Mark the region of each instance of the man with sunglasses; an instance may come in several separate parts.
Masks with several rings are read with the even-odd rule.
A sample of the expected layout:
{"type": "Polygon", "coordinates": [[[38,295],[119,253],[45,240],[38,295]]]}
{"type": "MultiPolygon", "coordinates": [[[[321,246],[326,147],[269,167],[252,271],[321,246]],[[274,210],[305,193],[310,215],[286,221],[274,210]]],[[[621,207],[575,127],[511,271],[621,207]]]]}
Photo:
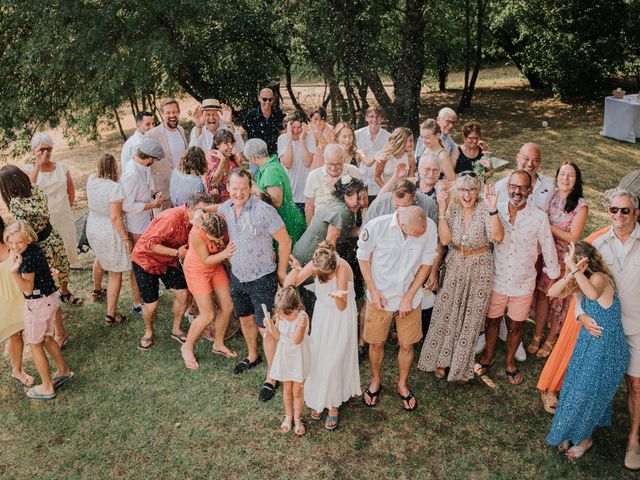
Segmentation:
{"type": "Polygon", "coordinates": [[[560,275],[560,268],[549,221],[546,213],[530,205],[527,200],[532,191],[531,176],[526,170],[517,170],[508,177],[507,184],[509,199],[508,203],[499,204],[497,210],[489,215],[499,215],[504,227],[504,240],[494,246],[494,272],[493,291],[488,310],[485,330],[486,342],[486,352],[474,370],[477,375],[484,375],[493,363],[500,325],[505,312],[508,326],[506,354],[505,359],[506,375],[511,384],[518,385],[523,382],[523,378],[516,364],[515,353],[521,341],[523,323],[528,317],[531,302],[535,288],[538,251],[542,252],[547,275],[553,280],[560,275]]]}
{"type": "MultiPolygon", "coordinates": [[[[611,225],[608,231],[593,241],[593,246],[597,248],[613,275],[621,304],[622,322],[630,354],[630,358],[625,377],[628,394],[628,406],[631,425],[624,464],[627,469],[640,470],[640,444],[639,440],[640,420],[640,295],[640,227],[637,223],[638,197],[625,190],[616,189],[606,193],[609,199],[608,214],[611,225]]],[[[588,332],[597,337],[602,335],[601,330],[594,319],[584,313],[577,301],[576,306],[576,317],[588,332]]]]}
{"type": "Polygon", "coordinates": [[[254,138],[259,138],[265,141],[268,147],[268,152],[270,155],[277,154],[277,140],[283,129],[284,114],[278,106],[274,105],[275,99],[275,93],[269,88],[263,88],[257,98],[260,106],[248,111],[243,120],[241,127],[241,134],[249,139],[254,138]]]}

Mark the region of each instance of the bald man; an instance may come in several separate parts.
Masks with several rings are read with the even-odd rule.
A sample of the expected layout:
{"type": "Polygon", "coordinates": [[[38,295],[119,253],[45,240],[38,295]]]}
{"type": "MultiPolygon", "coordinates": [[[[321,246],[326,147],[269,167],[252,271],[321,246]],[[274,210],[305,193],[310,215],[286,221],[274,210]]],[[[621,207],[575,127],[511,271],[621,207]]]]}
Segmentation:
{"type": "MultiPolygon", "coordinates": [[[[523,145],[516,157],[517,169],[526,171],[532,176],[532,188],[533,190],[528,199],[528,205],[538,208],[546,212],[554,189],[554,179],[546,176],[539,170],[541,163],[541,151],[539,146],[531,141],[523,145]]],[[[508,176],[495,183],[495,190],[498,195],[498,203],[505,203],[509,201],[508,186],[508,176]]]]}
{"type": "Polygon", "coordinates": [[[429,274],[436,256],[437,240],[437,228],[433,220],[427,218],[423,209],[417,206],[403,207],[391,214],[375,218],[362,227],[358,242],[357,256],[362,274],[368,290],[363,338],[369,345],[369,356],[371,365],[372,379],[363,399],[365,405],[372,407],[377,405],[381,386],[381,367],[384,356],[384,345],[388,335],[392,319],[396,318],[399,348],[398,357],[399,376],[396,389],[402,401],[403,408],[407,411],[413,411],[418,405],[408,385],[408,378],[413,361],[414,351],[413,345],[422,338],[421,306],[423,294],[422,286],[429,274]]]}
{"type": "Polygon", "coordinates": [[[284,114],[278,106],[274,105],[276,99],[275,94],[270,88],[263,88],[260,92],[257,98],[259,106],[248,111],[243,120],[241,127],[241,134],[249,139],[254,138],[259,138],[267,142],[268,152],[271,155],[277,154],[277,140],[283,129],[284,114]]]}

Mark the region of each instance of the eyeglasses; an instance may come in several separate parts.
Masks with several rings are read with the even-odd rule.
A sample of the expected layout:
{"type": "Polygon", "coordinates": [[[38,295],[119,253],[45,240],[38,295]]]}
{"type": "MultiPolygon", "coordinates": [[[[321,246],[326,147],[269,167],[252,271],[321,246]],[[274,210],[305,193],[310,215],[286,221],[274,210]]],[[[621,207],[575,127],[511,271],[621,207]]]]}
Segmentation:
{"type": "Polygon", "coordinates": [[[524,193],[528,192],[530,188],[530,185],[522,186],[523,185],[508,184],[508,188],[511,190],[516,191],[516,190],[521,192],[524,193]]]}
{"type": "Polygon", "coordinates": [[[478,189],[476,188],[459,188],[458,191],[460,193],[465,193],[474,194],[478,192],[478,189]]]}
{"type": "Polygon", "coordinates": [[[326,167],[339,168],[343,166],[345,164],[341,163],[325,163],[326,167]]]}
{"type": "Polygon", "coordinates": [[[466,176],[473,178],[475,178],[478,176],[477,172],[469,170],[468,171],[464,171],[457,174],[457,177],[461,177],[466,176]]]}
{"type": "Polygon", "coordinates": [[[38,149],[37,148],[36,152],[41,153],[48,152],[52,152],[52,147],[42,147],[38,149]]]}
{"type": "Polygon", "coordinates": [[[274,98],[267,98],[263,97],[260,99],[264,102],[273,102],[274,100],[274,98]]]}
{"type": "Polygon", "coordinates": [[[624,215],[628,215],[631,213],[631,209],[627,207],[621,207],[623,208],[617,207],[609,207],[609,212],[613,214],[617,214],[619,212],[624,215]]]}

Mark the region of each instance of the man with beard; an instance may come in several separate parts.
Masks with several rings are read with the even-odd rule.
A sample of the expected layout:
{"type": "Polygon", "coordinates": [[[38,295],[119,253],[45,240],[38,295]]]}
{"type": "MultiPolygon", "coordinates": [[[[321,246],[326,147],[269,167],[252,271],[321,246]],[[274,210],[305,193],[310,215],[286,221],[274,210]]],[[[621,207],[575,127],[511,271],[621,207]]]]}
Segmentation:
{"type": "Polygon", "coordinates": [[[135,116],[136,130],[123,145],[121,152],[121,172],[124,172],[126,166],[129,161],[132,160],[135,153],[138,147],[142,142],[146,133],[154,126],[154,122],[153,115],[147,111],[140,111],[135,116]]]}
{"type": "Polygon", "coordinates": [[[194,123],[194,127],[191,131],[190,136],[189,147],[196,146],[200,147],[205,153],[209,152],[212,148],[214,134],[220,129],[226,129],[233,133],[235,140],[234,148],[232,153],[236,154],[241,153],[244,147],[244,141],[240,132],[240,128],[234,125],[232,110],[228,105],[222,104],[216,99],[204,99],[202,104],[197,106],[192,116],[194,123]]]}
{"type": "Polygon", "coordinates": [[[520,385],[524,380],[516,364],[515,353],[521,341],[523,322],[527,319],[535,287],[536,277],[536,264],[539,249],[541,249],[547,275],[552,279],[559,278],[560,268],[548,218],[545,212],[528,204],[527,200],[532,190],[532,177],[526,170],[517,170],[509,176],[507,186],[510,201],[498,205],[498,212],[504,227],[504,240],[494,246],[494,286],[488,310],[485,330],[486,342],[486,350],[484,356],[476,366],[475,373],[481,375],[486,373],[494,361],[495,349],[501,320],[506,309],[508,328],[505,362],[507,378],[514,385],[520,385]]]}
{"type": "Polygon", "coordinates": [[[180,112],[178,101],[172,98],[168,98],[161,102],[160,109],[163,123],[148,131],[145,136],[149,138],[157,140],[162,146],[165,154],[165,162],[155,162],[151,167],[151,174],[153,182],[152,190],[156,193],[161,191],[164,199],[162,205],[162,210],[171,207],[170,180],[173,169],[177,167],[184,152],[188,146],[184,130],[178,123],[180,112]]]}

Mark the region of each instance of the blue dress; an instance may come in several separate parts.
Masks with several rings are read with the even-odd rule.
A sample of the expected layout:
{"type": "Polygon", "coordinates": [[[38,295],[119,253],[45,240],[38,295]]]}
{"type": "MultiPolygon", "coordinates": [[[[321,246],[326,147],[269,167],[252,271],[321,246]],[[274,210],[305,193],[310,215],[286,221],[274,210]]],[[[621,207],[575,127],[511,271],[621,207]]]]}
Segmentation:
{"type": "Polygon", "coordinates": [[[597,427],[611,426],[611,407],[613,399],[624,376],[629,359],[629,354],[621,321],[621,307],[617,292],[615,292],[612,305],[605,309],[595,300],[589,300],[583,295],[581,299],[581,305],[585,313],[595,319],[598,325],[604,327],[602,336],[594,337],[585,328],[581,329],[570,361],[560,394],[560,398],[547,439],[548,444],[556,446],[567,440],[576,445],[585,440],[590,438],[597,427]]]}

